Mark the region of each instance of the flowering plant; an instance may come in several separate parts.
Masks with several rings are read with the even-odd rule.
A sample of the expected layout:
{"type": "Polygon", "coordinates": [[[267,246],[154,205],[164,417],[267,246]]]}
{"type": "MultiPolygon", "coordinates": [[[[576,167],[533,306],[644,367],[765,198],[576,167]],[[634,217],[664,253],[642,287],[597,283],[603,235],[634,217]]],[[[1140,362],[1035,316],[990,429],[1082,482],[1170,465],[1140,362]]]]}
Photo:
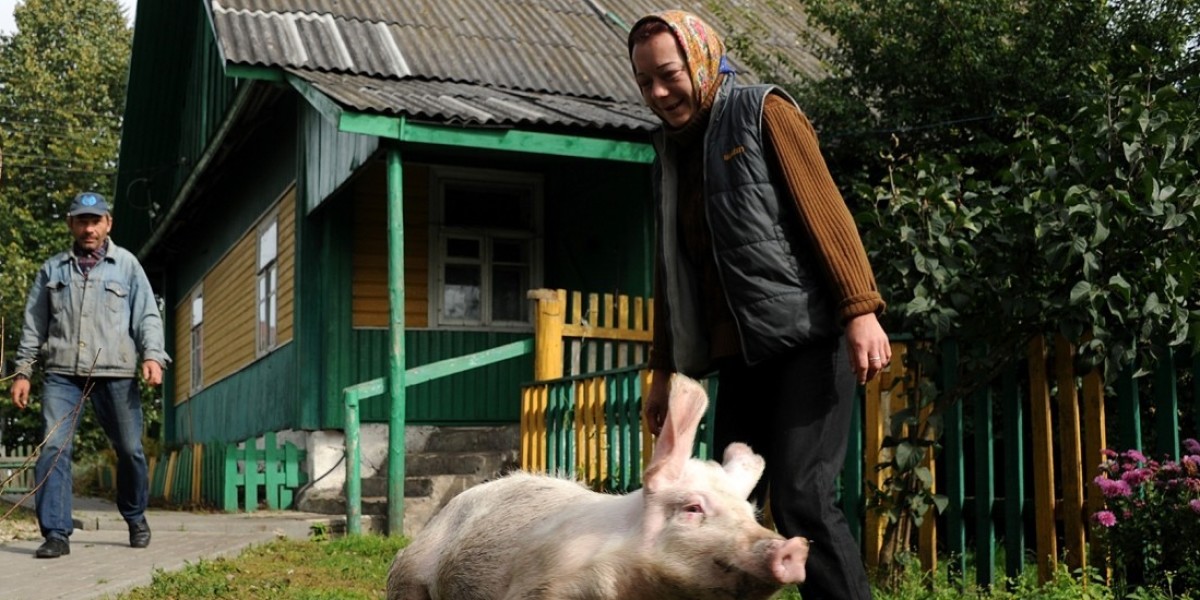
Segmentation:
{"type": "Polygon", "coordinates": [[[1119,453],[1105,449],[1105,458],[1094,481],[1105,497],[1105,509],[1096,512],[1091,517],[1100,540],[1108,550],[1116,578],[1127,585],[1146,585],[1177,590],[1200,590],[1200,443],[1189,438],[1183,442],[1185,454],[1178,462],[1168,460],[1154,461],[1135,449],[1119,453]]]}

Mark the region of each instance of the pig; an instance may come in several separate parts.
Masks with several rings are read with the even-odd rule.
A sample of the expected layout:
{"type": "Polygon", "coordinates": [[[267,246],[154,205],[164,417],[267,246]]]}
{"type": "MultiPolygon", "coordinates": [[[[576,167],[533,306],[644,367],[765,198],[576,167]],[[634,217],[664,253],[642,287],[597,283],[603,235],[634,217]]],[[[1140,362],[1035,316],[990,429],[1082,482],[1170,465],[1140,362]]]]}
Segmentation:
{"type": "Polygon", "coordinates": [[[392,562],[387,581],[387,600],[645,600],[768,599],[785,585],[804,582],[808,543],[804,538],[787,539],[757,523],[755,509],[747,499],[764,471],[764,460],[744,444],[734,443],[725,451],[722,464],[690,458],[691,449],[708,401],[703,386],[679,374],[671,377],[668,416],[643,476],[644,488],[625,495],[596,493],[576,482],[562,478],[519,472],[470,488],[452,499],[392,562]]]}

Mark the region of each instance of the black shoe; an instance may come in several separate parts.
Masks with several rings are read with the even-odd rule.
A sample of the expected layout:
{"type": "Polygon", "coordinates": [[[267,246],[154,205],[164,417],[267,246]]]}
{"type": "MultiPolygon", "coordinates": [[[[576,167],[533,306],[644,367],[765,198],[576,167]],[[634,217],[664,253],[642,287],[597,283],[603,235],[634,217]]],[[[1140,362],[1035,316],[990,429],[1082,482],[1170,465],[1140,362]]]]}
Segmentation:
{"type": "Polygon", "coordinates": [[[70,554],[69,542],[65,539],[50,537],[35,551],[35,557],[40,559],[57,558],[61,556],[70,554]]]}
{"type": "Polygon", "coordinates": [[[134,548],[145,548],[149,546],[151,539],[151,531],[147,521],[144,518],[137,522],[129,524],[130,540],[130,546],[134,548]]]}

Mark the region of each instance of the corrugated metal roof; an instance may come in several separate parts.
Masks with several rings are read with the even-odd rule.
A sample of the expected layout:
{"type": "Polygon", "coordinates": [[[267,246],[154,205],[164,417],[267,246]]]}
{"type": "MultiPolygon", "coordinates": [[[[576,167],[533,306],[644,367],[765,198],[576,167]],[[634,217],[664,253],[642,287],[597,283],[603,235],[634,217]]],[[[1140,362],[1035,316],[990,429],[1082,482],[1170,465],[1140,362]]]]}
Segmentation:
{"type": "Polygon", "coordinates": [[[478,83],[513,89],[640,102],[626,64],[619,34],[580,1],[515,2],[510,0],[418,0],[366,2],[326,2],[213,0],[214,21],[226,60],[234,63],[352,73],[391,78],[417,77],[426,79],[478,83]],[[578,7],[573,13],[562,10],[570,5],[578,7]]]}
{"type": "MultiPolygon", "coordinates": [[[[648,0],[210,0],[219,45],[227,63],[289,69],[340,101],[359,110],[410,115],[451,122],[516,125],[526,123],[646,130],[657,123],[643,106],[630,72],[624,30],[640,16],[661,8],[648,0]]],[[[801,9],[787,0],[726,0],[721,19],[700,2],[680,3],[723,30],[754,34],[803,73],[817,73],[816,62],[803,46],[796,32],[808,30],[801,9]]],[[[743,79],[755,82],[753,73],[743,79]]]]}
{"type": "Polygon", "coordinates": [[[428,121],[496,126],[530,124],[558,127],[608,127],[627,130],[650,130],[658,125],[658,120],[642,105],[598,99],[588,99],[546,93],[499,89],[471,83],[451,82],[434,82],[414,79],[386,80],[362,75],[291,70],[296,75],[308,81],[325,94],[342,104],[360,111],[404,115],[428,121]]]}

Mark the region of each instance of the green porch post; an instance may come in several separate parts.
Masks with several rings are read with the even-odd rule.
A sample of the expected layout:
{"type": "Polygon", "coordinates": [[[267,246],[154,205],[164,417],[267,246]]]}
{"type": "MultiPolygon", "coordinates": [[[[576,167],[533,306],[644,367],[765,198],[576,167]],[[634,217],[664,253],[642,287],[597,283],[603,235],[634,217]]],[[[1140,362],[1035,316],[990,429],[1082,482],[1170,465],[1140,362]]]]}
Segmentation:
{"type": "Polygon", "coordinates": [[[388,207],[388,242],[389,338],[390,342],[388,388],[390,402],[389,423],[388,478],[388,534],[394,536],[403,535],[405,464],[406,381],[405,364],[405,323],[403,201],[403,170],[399,149],[390,148],[387,157],[388,207]]]}

